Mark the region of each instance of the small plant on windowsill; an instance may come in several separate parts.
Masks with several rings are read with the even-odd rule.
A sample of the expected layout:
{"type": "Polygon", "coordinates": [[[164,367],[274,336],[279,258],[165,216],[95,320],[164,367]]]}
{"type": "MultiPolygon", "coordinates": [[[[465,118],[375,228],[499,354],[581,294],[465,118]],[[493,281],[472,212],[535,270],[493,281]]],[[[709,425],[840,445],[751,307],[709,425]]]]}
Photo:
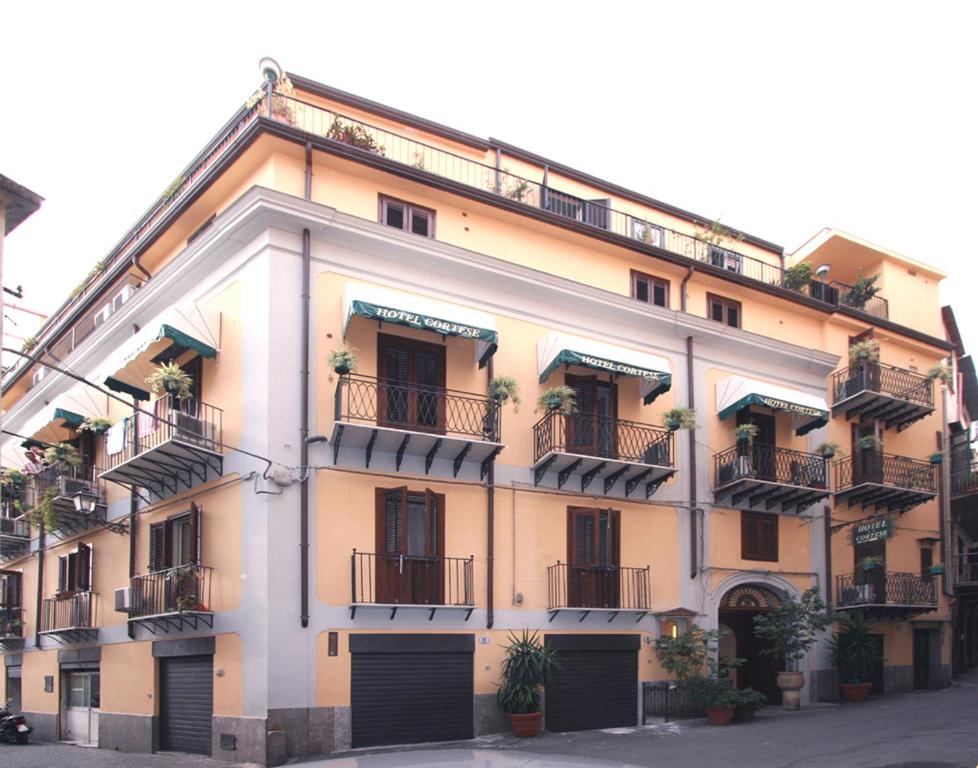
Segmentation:
{"type": "Polygon", "coordinates": [[[510,376],[500,375],[493,378],[489,384],[489,394],[491,398],[502,404],[508,401],[512,402],[514,408],[514,412],[518,412],[521,401],[518,382],[515,378],[510,376]]]}
{"type": "Polygon", "coordinates": [[[784,273],[783,286],[788,289],[801,292],[811,282],[814,272],[812,265],[806,262],[802,262],[786,269],[784,273]]]}
{"type": "Polygon", "coordinates": [[[680,429],[692,430],[696,428],[696,412],[692,409],[681,407],[677,407],[666,411],[663,415],[663,422],[667,429],[671,431],[676,431],[680,429]]]}
{"type": "Polygon", "coordinates": [[[546,412],[558,412],[564,415],[571,415],[577,412],[576,393],[572,387],[565,385],[559,385],[545,390],[540,396],[537,401],[537,408],[546,412]]]}
{"type": "Polygon", "coordinates": [[[814,452],[818,455],[826,459],[830,459],[840,452],[841,447],[839,443],[831,442],[825,442],[820,444],[816,447],[814,452]]]}
{"type": "Polygon", "coordinates": [[[44,459],[47,464],[51,465],[61,463],[73,468],[80,466],[82,462],[81,456],[75,447],[67,443],[62,442],[49,446],[44,453],[44,459]]]}
{"type": "Polygon", "coordinates": [[[877,341],[873,339],[867,339],[865,340],[856,342],[850,345],[849,350],[849,364],[855,366],[863,364],[879,362],[880,356],[879,345],[877,341]]]}
{"type": "Polygon", "coordinates": [[[926,375],[929,380],[933,381],[938,380],[944,385],[950,387],[953,380],[953,374],[950,367],[943,363],[938,363],[931,367],[926,375]]]}
{"type": "Polygon", "coordinates": [[[333,371],[339,375],[345,375],[356,369],[357,365],[357,361],[355,351],[352,347],[345,346],[341,346],[330,351],[328,362],[333,371]]]}
{"type": "Polygon", "coordinates": [[[104,434],[112,425],[111,420],[105,417],[86,417],[78,428],[79,431],[89,431],[98,434],[104,434]]]}
{"type": "Polygon", "coordinates": [[[168,362],[160,365],[145,381],[150,387],[153,393],[160,395],[167,394],[181,400],[191,398],[192,377],[177,364],[173,362],[168,362]]]}

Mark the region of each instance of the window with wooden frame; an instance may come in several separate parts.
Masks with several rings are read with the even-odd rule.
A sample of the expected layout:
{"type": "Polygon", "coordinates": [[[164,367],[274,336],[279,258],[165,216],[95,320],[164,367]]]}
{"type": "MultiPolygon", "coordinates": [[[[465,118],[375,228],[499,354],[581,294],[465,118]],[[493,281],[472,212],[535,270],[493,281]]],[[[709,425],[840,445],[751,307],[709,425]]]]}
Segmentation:
{"type": "Polygon", "coordinates": [[[149,557],[148,572],[153,573],[187,565],[200,565],[201,509],[193,503],[190,510],[173,516],[164,521],[151,524],[149,531],[149,557]]]}
{"type": "Polygon", "coordinates": [[[775,562],[779,561],[779,517],[775,514],[741,511],[741,557],[745,560],[775,562]]]}
{"type": "Polygon", "coordinates": [[[923,581],[928,582],[934,578],[931,569],[934,563],[933,558],[933,549],[929,546],[922,546],[920,550],[920,576],[923,581]]]}
{"type": "Polygon", "coordinates": [[[669,302],[670,282],[666,280],[635,271],[631,271],[631,292],[632,298],[661,307],[668,308],[669,302]]]}
{"type": "Polygon", "coordinates": [[[444,585],[445,497],[428,489],[422,492],[411,491],[405,486],[391,489],[376,489],[375,548],[375,594],[370,602],[394,604],[437,605],[444,604],[444,585]]]}
{"type": "Polygon", "coordinates": [[[379,424],[432,432],[443,431],[445,423],[445,402],[446,360],[445,347],[387,334],[378,334],[378,363],[377,412],[379,424]]]}
{"type": "Polygon", "coordinates": [[[434,238],[435,228],[435,211],[403,201],[381,195],[379,199],[380,223],[425,237],[434,238]]]}
{"type": "Polygon", "coordinates": [[[707,293],[708,317],[713,320],[720,322],[732,327],[740,328],[742,323],[742,311],[740,302],[707,293]]]}
{"type": "Polygon", "coordinates": [[[92,581],[92,547],[85,544],[80,544],[75,550],[58,558],[58,595],[66,595],[78,592],[90,592],[92,581]]]}
{"type": "Polygon", "coordinates": [[[18,571],[0,571],[0,610],[9,609],[13,609],[22,607],[22,573],[18,571]]]}

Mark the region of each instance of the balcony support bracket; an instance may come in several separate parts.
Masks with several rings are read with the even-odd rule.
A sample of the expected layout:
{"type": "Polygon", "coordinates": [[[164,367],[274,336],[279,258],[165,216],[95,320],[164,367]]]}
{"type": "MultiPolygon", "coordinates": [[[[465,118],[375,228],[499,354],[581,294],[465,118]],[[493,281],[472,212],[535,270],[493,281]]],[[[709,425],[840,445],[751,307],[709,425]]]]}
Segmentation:
{"type": "Polygon", "coordinates": [[[453,462],[453,477],[457,477],[458,473],[460,470],[463,462],[470,450],[472,445],[470,442],[467,442],[459,453],[455,458],[453,462]]]}
{"type": "Polygon", "coordinates": [[[400,469],[405,451],[412,435],[408,434],[405,434],[397,450],[395,463],[396,467],[396,471],[400,471],[400,469]]]}
{"type": "Polygon", "coordinates": [[[581,493],[585,492],[593,480],[595,476],[601,472],[606,467],[607,462],[603,461],[592,468],[583,473],[581,477],[581,493]]]}
{"type": "Polygon", "coordinates": [[[628,466],[627,465],[612,473],[604,478],[604,490],[605,494],[608,494],[617,482],[628,470],[628,466]]]}
{"type": "Polygon", "coordinates": [[[373,430],[368,440],[365,450],[365,468],[369,468],[372,458],[373,450],[377,436],[379,430],[373,430]]]}
{"type": "Polygon", "coordinates": [[[493,449],[491,453],[482,461],[480,469],[480,481],[484,481],[488,474],[490,467],[502,449],[502,446],[498,446],[493,449]]]}
{"type": "Polygon", "coordinates": [[[341,444],[344,427],[344,424],[337,424],[335,436],[333,442],[333,465],[337,464],[339,450],[341,444]]]}
{"type": "Polygon", "coordinates": [[[427,453],[425,459],[425,475],[429,474],[431,466],[438,451],[443,442],[441,438],[437,438],[431,448],[427,453]]]}
{"type": "Polygon", "coordinates": [[[651,473],[652,469],[646,469],[627,479],[625,487],[625,495],[626,497],[630,496],[639,483],[651,473]]]}
{"type": "Polygon", "coordinates": [[[562,489],[573,472],[579,467],[583,460],[584,459],[579,458],[563,468],[558,472],[558,489],[562,489]]]}
{"type": "Polygon", "coordinates": [[[538,486],[542,480],[549,468],[556,460],[556,455],[552,455],[548,458],[534,470],[534,485],[538,486]]]}

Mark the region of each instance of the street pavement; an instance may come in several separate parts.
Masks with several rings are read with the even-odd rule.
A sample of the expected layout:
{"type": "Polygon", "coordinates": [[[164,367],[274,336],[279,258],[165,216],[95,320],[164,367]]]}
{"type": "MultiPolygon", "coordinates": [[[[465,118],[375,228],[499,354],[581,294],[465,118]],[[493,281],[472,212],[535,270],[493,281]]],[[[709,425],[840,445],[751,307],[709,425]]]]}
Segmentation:
{"type": "MultiPolygon", "coordinates": [[[[876,699],[863,704],[822,705],[793,712],[767,707],[754,722],[712,728],[702,720],[654,723],[644,727],[543,735],[535,739],[520,739],[507,735],[488,736],[455,745],[431,745],[410,749],[351,752],[333,759],[307,758],[294,762],[302,768],[390,768],[431,766],[435,768],[607,768],[611,766],[654,766],[664,768],[937,768],[976,768],[978,764],[978,673],[963,678],[950,689],[912,693],[876,699]]],[[[0,745],[0,768],[228,768],[228,763],[201,757],[171,754],[128,754],[56,744],[32,743],[26,746],[0,745]]]]}

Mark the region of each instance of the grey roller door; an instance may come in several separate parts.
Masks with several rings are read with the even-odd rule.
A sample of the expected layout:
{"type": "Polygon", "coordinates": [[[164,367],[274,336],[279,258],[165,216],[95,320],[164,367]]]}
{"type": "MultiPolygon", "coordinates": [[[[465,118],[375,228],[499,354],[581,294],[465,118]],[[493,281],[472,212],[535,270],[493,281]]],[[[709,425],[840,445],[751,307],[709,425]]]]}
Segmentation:
{"type": "Polygon", "coordinates": [[[350,642],[352,667],[351,673],[352,743],[353,748],[393,744],[430,742],[469,739],[473,737],[473,661],[474,639],[472,635],[351,635],[350,642]]]}
{"type": "Polygon", "coordinates": [[[213,656],[177,656],[168,658],[160,658],[160,750],[188,752],[210,755],[212,740],[213,684],[213,656]]]}
{"type": "Polygon", "coordinates": [[[638,651],[640,641],[638,635],[546,635],[545,642],[557,651],[562,667],[546,689],[545,707],[546,729],[557,732],[627,726],[636,726],[638,717],[638,651]]]}

